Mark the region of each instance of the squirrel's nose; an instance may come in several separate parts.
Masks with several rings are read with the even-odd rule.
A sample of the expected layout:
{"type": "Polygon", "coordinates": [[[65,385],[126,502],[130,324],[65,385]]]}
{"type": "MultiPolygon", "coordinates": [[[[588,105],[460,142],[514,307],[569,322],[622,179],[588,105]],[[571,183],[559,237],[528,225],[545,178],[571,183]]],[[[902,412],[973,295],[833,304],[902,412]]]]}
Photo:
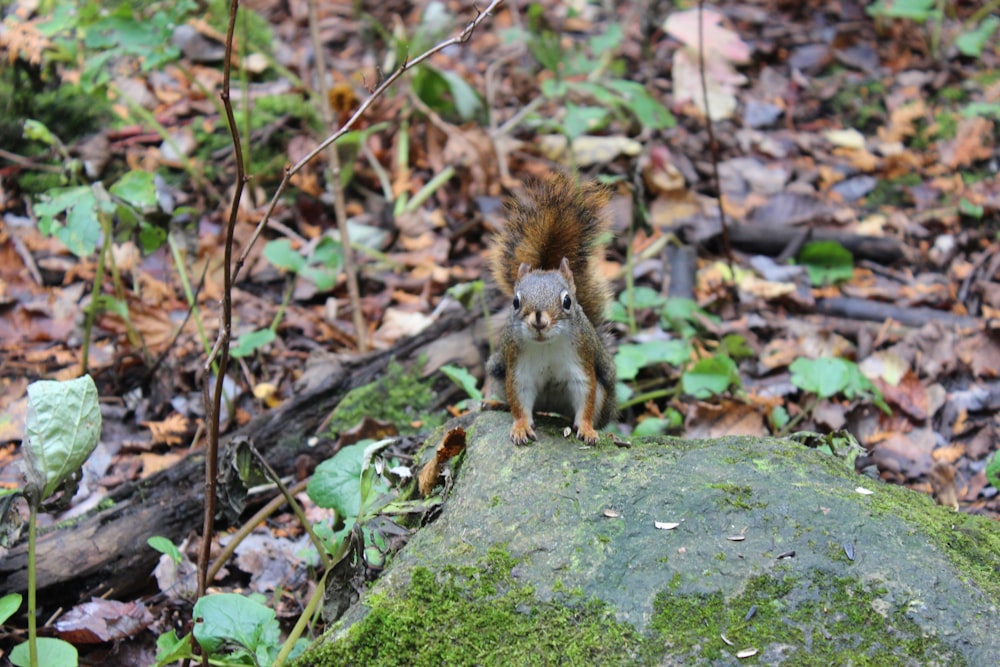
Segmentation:
{"type": "Polygon", "coordinates": [[[537,330],[541,331],[547,328],[549,323],[548,318],[545,313],[540,310],[534,312],[534,318],[531,322],[531,326],[537,330]]]}

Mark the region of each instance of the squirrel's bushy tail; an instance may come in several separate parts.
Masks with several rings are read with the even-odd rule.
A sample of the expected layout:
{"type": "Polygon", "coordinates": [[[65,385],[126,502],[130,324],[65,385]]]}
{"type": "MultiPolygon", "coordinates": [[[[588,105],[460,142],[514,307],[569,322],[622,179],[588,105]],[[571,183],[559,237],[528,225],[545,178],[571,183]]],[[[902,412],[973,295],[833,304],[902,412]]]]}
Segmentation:
{"type": "Polygon", "coordinates": [[[523,194],[507,201],[507,223],[496,235],[491,253],[491,265],[494,279],[505,294],[512,295],[520,266],[524,262],[534,270],[557,271],[563,257],[568,260],[574,278],[577,299],[589,320],[596,326],[604,321],[604,308],[610,296],[610,288],[599,272],[596,261],[603,248],[597,244],[610,225],[605,212],[611,193],[604,187],[595,183],[580,184],[570,176],[559,174],[527,184],[523,194]]]}

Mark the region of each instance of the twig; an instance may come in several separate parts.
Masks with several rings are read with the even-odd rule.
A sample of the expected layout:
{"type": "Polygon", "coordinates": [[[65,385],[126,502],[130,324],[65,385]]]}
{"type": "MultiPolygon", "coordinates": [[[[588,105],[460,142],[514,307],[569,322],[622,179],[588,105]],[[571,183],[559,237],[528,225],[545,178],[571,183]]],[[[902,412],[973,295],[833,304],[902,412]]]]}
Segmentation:
{"type": "MultiPolygon", "coordinates": [[[[358,350],[361,354],[367,350],[367,326],[362,309],[356,262],[351,246],[347,220],[346,207],[341,179],[341,165],[336,146],[332,142],[327,145],[329,172],[328,184],[333,196],[335,216],[341,239],[341,249],[358,350]]],[[[326,69],[323,53],[316,0],[309,0],[308,5],[309,27],[314,50],[317,84],[324,121],[328,128],[336,128],[336,119],[330,105],[326,77],[326,69]]]]}
{"type": "MultiPolygon", "coordinates": [[[[222,394],[228,365],[232,323],[232,287],[235,275],[232,269],[232,247],[239,206],[246,180],[245,166],[242,146],[230,98],[230,81],[232,57],[232,46],[239,4],[239,0],[231,0],[226,40],[226,49],[221,96],[232,138],[237,174],[227,228],[224,255],[224,284],[220,332],[213,350],[203,366],[205,381],[203,398],[207,425],[207,435],[205,459],[205,500],[202,539],[198,562],[198,598],[204,596],[207,586],[207,572],[209,567],[216,503],[216,490],[218,470],[218,449],[222,394]],[[217,361],[214,391],[209,397],[209,389],[212,379],[212,365],[217,361]]],[[[203,665],[207,665],[207,654],[203,654],[203,665]]]]}
{"type": "Polygon", "coordinates": [[[724,253],[725,253],[731,276],[735,277],[735,273],[727,220],[722,202],[721,182],[718,169],[718,147],[714,133],[714,127],[710,112],[705,67],[705,57],[703,19],[704,0],[698,0],[698,50],[700,79],[704,103],[704,108],[712,158],[713,178],[717,196],[718,212],[719,212],[724,253]]]}
{"type": "Polygon", "coordinates": [[[336,141],[349,131],[378,98],[405,72],[448,47],[464,43],[469,39],[475,30],[493,11],[502,4],[504,0],[491,0],[490,4],[482,11],[457,35],[436,45],[414,59],[405,61],[400,67],[381,82],[360,105],[351,117],[335,132],[293,166],[286,168],[285,173],[262,218],[237,262],[233,274],[234,280],[238,275],[257,239],[261,234],[291,178],[328,146],[336,141]]]}
{"type": "Polygon", "coordinates": [[[7,160],[18,165],[32,170],[49,172],[50,173],[62,173],[64,168],[60,166],[38,163],[30,159],[8,151],[0,149],[0,158],[7,160]]]}

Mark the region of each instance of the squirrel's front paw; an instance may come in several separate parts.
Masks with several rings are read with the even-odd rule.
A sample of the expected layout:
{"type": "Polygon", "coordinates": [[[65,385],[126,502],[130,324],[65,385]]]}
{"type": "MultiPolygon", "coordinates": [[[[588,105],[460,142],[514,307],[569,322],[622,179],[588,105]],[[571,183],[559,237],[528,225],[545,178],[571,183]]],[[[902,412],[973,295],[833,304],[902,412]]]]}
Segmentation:
{"type": "Polygon", "coordinates": [[[533,441],[537,439],[533,429],[533,425],[526,419],[519,419],[514,422],[510,432],[510,437],[513,443],[518,446],[527,444],[529,440],[533,441]]]}
{"type": "Polygon", "coordinates": [[[597,431],[596,431],[591,423],[587,422],[583,422],[578,426],[576,436],[588,445],[595,445],[598,441],[599,436],[597,431]]]}

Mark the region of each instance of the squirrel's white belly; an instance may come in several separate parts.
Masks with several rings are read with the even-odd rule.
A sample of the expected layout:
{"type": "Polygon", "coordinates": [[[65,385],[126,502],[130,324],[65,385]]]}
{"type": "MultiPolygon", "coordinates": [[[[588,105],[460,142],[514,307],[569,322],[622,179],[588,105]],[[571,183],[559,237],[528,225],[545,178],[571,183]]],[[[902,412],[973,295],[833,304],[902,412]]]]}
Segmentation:
{"type": "MultiPolygon", "coordinates": [[[[587,397],[588,379],[574,345],[564,340],[555,339],[546,342],[524,341],[518,364],[534,370],[530,373],[517,373],[519,393],[527,410],[536,410],[559,413],[575,420],[587,397]],[[529,403],[528,397],[535,399],[529,403]]],[[[599,404],[602,399],[600,395],[596,398],[599,404]]],[[[598,395],[604,391],[599,388],[598,395]]]]}

